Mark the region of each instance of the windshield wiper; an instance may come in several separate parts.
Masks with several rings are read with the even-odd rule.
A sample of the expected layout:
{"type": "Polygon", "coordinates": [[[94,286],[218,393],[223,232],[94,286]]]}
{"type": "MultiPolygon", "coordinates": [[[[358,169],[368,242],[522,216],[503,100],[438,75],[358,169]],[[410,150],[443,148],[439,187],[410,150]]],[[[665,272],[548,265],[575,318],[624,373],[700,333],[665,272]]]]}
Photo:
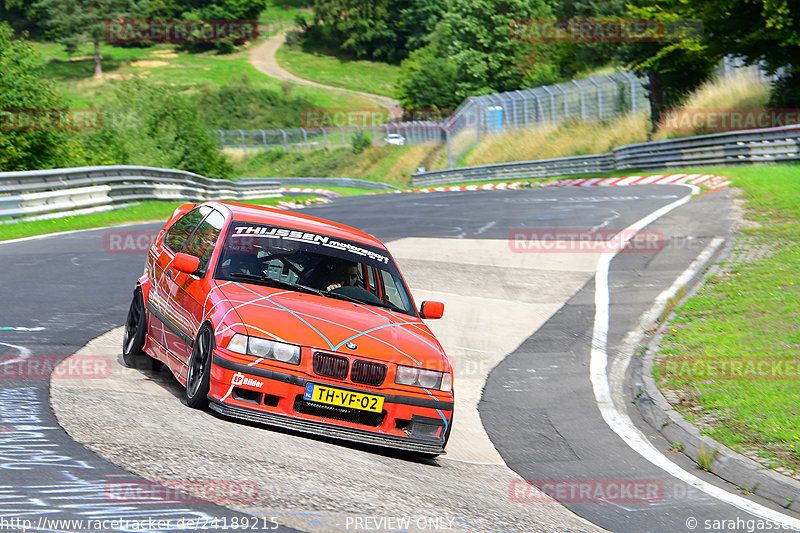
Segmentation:
{"type": "Polygon", "coordinates": [[[406,313],[405,311],[390,302],[386,302],[376,299],[375,301],[371,300],[362,300],[339,293],[335,293],[330,291],[319,291],[323,295],[357,303],[365,305],[371,305],[386,308],[397,312],[406,313]]]}
{"type": "Polygon", "coordinates": [[[297,291],[320,295],[323,292],[313,288],[298,284],[293,283],[263,275],[250,274],[241,272],[232,274],[228,277],[236,278],[240,278],[255,281],[270,286],[284,288],[297,291]]]}
{"type": "Polygon", "coordinates": [[[361,304],[368,303],[350,296],[325,290],[321,290],[318,292],[322,295],[334,298],[361,304]]]}

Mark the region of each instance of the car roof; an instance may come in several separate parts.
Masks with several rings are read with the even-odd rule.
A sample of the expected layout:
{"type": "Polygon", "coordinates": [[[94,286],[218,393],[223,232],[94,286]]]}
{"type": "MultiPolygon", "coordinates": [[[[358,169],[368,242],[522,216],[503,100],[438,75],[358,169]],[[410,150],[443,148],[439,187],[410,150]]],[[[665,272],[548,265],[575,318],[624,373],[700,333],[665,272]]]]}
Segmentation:
{"type": "Polygon", "coordinates": [[[206,203],[212,206],[223,206],[231,212],[234,221],[241,221],[267,224],[327,235],[333,237],[345,239],[386,249],[385,245],[372,235],[352,227],[342,224],[290,211],[281,210],[265,206],[223,201],[216,201],[206,203]]]}

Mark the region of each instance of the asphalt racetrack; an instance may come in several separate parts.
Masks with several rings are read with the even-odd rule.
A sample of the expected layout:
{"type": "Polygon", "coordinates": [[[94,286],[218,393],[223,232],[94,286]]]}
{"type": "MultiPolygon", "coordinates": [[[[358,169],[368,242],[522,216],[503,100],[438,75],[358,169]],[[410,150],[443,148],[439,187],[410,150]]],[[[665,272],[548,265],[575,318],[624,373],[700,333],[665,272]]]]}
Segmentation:
{"type": "Polygon", "coordinates": [[[455,427],[446,456],[430,460],[235,422],[186,407],[179,385],[168,373],[128,369],[120,364],[119,342],[134,283],[142,270],[145,252],[120,253],[108,244],[123,232],[155,232],[160,223],[94,230],[0,244],[2,305],[0,309],[0,521],[15,519],[31,531],[87,531],[88,520],[105,520],[102,530],[135,531],[251,530],[370,531],[710,531],[717,520],[750,521],[797,516],[754,495],[741,496],[733,486],[699,469],[683,455],[668,452],[669,444],[639,418],[632,404],[626,368],[629,332],[641,329],[640,318],[700,253],[730,236],[732,200],[724,190],[675,204],[691,193],[688,187],[671,185],[381,195],[346,198],[304,212],[360,228],[387,242],[418,302],[434,298],[446,302],[445,318],[429,323],[455,364],[455,427]],[[563,243],[563,236],[593,230],[613,234],[674,203],[645,228],[640,248],[613,255],[606,274],[601,252],[563,243]],[[44,376],[60,360],[81,350],[82,357],[108,361],[93,380],[44,376]],[[146,497],[130,498],[124,487],[151,486],[214,488],[209,498],[189,498],[173,490],[150,490],[146,497]],[[609,392],[605,397],[597,372],[599,355],[607,357],[609,392]],[[607,328],[598,328],[598,310],[607,312],[607,328]],[[72,529],[53,520],[84,520],[72,529]],[[527,480],[556,497],[558,504],[523,480],[527,480]],[[36,373],[22,360],[42,363],[36,373]]]}

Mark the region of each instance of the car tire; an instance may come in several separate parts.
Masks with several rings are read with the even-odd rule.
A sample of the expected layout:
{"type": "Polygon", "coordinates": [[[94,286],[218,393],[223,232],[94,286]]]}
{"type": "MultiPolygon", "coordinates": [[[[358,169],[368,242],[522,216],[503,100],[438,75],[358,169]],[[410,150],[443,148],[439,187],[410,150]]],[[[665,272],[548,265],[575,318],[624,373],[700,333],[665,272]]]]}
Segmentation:
{"type": "Polygon", "coordinates": [[[186,398],[188,406],[198,409],[204,409],[209,405],[208,397],[212,357],[215,341],[213,330],[207,324],[202,326],[197,335],[188,364],[186,383],[186,398]]]}
{"type": "Polygon", "coordinates": [[[130,368],[134,368],[142,370],[158,370],[163,364],[159,361],[149,356],[143,350],[145,342],[146,328],[146,317],[142,292],[140,288],[136,288],[126,320],[122,346],[122,354],[125,365],[130,368]]]}

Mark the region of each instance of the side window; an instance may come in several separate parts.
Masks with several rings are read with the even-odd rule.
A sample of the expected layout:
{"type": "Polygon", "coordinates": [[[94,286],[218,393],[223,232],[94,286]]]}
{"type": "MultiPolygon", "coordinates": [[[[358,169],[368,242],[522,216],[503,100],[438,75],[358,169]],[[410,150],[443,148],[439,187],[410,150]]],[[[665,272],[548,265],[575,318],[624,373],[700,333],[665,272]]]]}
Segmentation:
{"type": "Polygon", "coordinates": [[[200,258],[199,271],[205,271],[225,221],[225,216],[213,209],[212,212],[202,221],[188,245],[186,249],[187,254],[200,258]]]}
{"type": "Polygon", "coordinates": [[[409,302],[404,301],[403,292],[398,290],[396,282],[392,274],[384,270],[380,270],[380,274],[385,291],[384,298],[388,300],[391,303],[401,308],[407,308],[409,302]]]}
{"type": "Polygon", "coordinates": [[[187,240],[200,222],[212,209],[206,206],[202,206],[192,210],[184,215],[171,226],[164,238],[164,244],[174,252],[183,252],[187,240]]]}

